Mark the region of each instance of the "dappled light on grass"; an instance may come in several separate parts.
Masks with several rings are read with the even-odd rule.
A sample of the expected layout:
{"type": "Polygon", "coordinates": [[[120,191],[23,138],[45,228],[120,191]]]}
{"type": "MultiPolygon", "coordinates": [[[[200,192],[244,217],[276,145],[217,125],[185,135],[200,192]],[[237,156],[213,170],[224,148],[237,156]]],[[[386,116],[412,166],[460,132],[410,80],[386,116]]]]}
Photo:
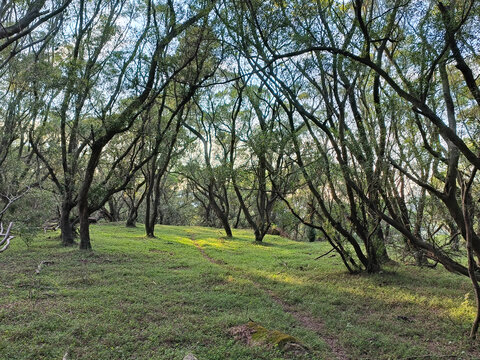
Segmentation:
{"type": "Polygon", "coordinates": [[[241,244],[242,243],[233,239],[203,238],[199,238],[201,239],[196,239],[197,244],[203,247],[209,247],[217,249],[221,251],[224,250],[236,250],[240,248],[241,244]]]}
{"type": "Polygon", "coordinates": [[[268,280],[277,282],[282,283],[294,285],[304,285],[306,284],[305,280],[297,276],[281,272],[268,272],[260,270],[252,270],[250,275],[254,275],[256,277],[260,277],[268,280]]]}
{"type": "Polygon", "coordinates": [[[465,294],[464,301],[458,307],[458,304],[450,304],[452,305],[449,310],[450,317],[456,320],[464,322],[473,322],[475,315],[475,304],[471,292],[465,294]]]}
{"type": "Polygon", "coordinates": [[[381,306],[390,309],[412,306],[423,307],[428,312],[435,312],[440,316],[445,316],[453,320],[467,323],[473,320],[475,315],[474,304],[471,300],[466,300],[459,305],[458,301],[441,296],[437,296],[432,294],[426,295],[421,295],[414,291],[396,286],[383,285],[381,286],[363,284],[353,285],[341,289],[348,298],[365,298],[374,303],[381,304],[381,306]]]}

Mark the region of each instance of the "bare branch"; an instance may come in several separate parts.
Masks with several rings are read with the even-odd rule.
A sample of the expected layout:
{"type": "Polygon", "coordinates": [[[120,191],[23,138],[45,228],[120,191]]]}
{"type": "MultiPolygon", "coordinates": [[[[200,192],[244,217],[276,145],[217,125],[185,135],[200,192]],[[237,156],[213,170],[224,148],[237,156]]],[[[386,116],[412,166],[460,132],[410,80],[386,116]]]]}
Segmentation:
{"type": "Polygon", "coordinates": [[[0,246],[2,246],[0,249],[0,253],[5,251],[9,246],[10,244],[10,240],[14,238],[14,236],[11,236],[10,233],[11,229],[13,225],[13,222],[10,222],[8,227],[4,233],[4,228],[2,223],[0,223],[0,236],[3,236],[3,238],[4,239],[0,240],[0,246]]]}

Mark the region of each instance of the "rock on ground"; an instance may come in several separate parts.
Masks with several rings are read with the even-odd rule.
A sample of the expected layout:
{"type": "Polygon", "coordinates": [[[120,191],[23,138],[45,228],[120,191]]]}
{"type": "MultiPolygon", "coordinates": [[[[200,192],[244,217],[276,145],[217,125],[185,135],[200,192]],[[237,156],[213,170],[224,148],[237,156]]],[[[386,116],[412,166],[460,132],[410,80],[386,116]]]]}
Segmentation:
{"type": "Polygon", "coordinates": [[[192,354],[190,353],[186,355],[183,360],[199,360],[192,354]]]}

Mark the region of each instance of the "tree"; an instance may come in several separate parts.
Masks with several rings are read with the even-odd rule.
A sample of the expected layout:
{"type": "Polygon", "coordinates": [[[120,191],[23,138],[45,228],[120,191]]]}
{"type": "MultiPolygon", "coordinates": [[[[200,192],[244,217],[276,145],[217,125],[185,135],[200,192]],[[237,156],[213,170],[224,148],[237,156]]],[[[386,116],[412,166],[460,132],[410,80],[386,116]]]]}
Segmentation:
{"type": "MultiPolygon", "coordinates": [[[[154,227],[157,220],[162,190],[162,183],[173,155],[175,146],[181,126],[186,124],[186,120],[190,112],[190,102],[200,86],[204,86],[206,81],[214,75],[217,65],[217,59],[212,52],[217,45],[217,40],[212,34],[205,18],[198,24],[192,24],[179,38],[179,46],[173,60],[177,61],[181,66],[182,71],[177,73],[173,80],[171,90],[171,94],[165,93],[163,100],[159,106],[159,124],[156,133],[156,144],[150,164],[146,172],[146,203],[145,226],[147,236],[154,237],[154,227]],[[166,123],[162,129],[162,119],[165,108],[171,113],[166,116],[166,123]],[[166,96],[172,97],[167,103],[166,96]]],[[[202,17],[208,14],[208,9],[202,17]]],[[[202,19],[198,16],[197,20],[202,19]]]]}
{"type": "MultiPolygon", "coordinates": [[[[353,245],[362,264],[370,271],[378,271],[376,256],[374,237],[381,238],[382,221],[397,230],[412,247],[451,270],[470,276],[475,285],[477,275],[454,260],[417,226],[411,228],[408,213],[412,199],[399,196],[388,170],[394,168],[411,185],[424,189],[417,207],[417,216],[421,220],[427,192],[448,210],[449,216],[469,245],[468,252],[473,251],[480,259],[480,239],[476,233],[467,195],[460,197],[462,184],[470,183],[475,188],[475,174],[480,165],[478,144],[471,135],[477,130],[462,110],[480,105],[480,91],[475,79],[477,52],[469,43],[478,41],[473,30],[479,3],[472,1],[445,4],[438,1],[380,2],[356,0],[349,4],[326,2],[319,6],[306,1],[284,2],[231,2],[223,4],[239,19],[236,23],[233,16],[225,15],[224,25],[229,29],[229,35],[252,70],[261,76],[260,80],[279,98],[286,98],[284,107],[290,118],[290,126],[298,160],[302,157],[302,132],[305,125],[313,139],[318,138],[317,128],[324,134],[326,142],[318,142],[324,165],[336,165],[343,178],[340,188],[344,188],[348,201],[349,221],[357,237],[364,243],[368,255],[363,259],[346,224],[324,204],[322,214],[337,231],[353,245]],[[391,103],[392,98],[408,106],[419,130],[430,160],[415,159],[417,167],[406,165],[406,159],[396,157],[405,145],[387,136],[395,115],[389,120],[383,105],[391,103]],[[365,82],[374,97],[365,104],[373,103],[373,122],[367,126],[355,96],[365,76],[372,76],[373,82],[365,82]],[[306,81],[326,99],[326,108],[321,112],[315,103],[302,101],[299,95],[306,81]],[[374,151],[363,143],[369,139],[363,129],[375,134],[374,151]],[[426,136],[426,128],[433,129],[433,137],[426,136]],[[329,78],[330,83],[325,86],[323,78],[329,78]],[[328,155],[333,148],[334,158],[328,155]],[[319,71],[312,76],[312,69],[319,71]],[[451,90],[454,83],[457,91],[451,90]]],[[[320,204],[323,197],[314,184],[308,186],[320,204]]],[[[345,200],[337,194],[337,203],[341,208],[345,200]]],[[[312,169],[303,173],[308,182],[312,169]]],[[[300,168],[305,169],[307,163],[299,162],[300,168]]]]}
{"type": "Polygon", "coordinates": [[[44,179],[42,170],[36,163],[29,147],[26,134],[30,122],[39,115],[38,110],[38,93],[32,89],[39,80],[31,74],[41,70],[45,58],[52,39],[56,34],[63,20],[63,13],[69,4],[70,0],[63,2],[52,2],[51,7],[47,8],[44,1],[35,1],[19,2],[5,1],[0,6],[0,68],[2,72],[2,82],[0,94],[3,100],[0,110],[0,166],[2,170],[0,178],[0,220],[12,207],[13,203],[26,195],[30,189],[37,187],[44,179]]]}
{"type": "Polygon", "coordinates": [[[201,152],[203,159],[203,166],[201,165],[202,161],[191,160],[181,171],[182,175],[190,182],[193,189],[193,194],[205,210],[205,217],[208,225],[210,222],[210,213],[212,209],[225,231],[226,236],[232,238],[232,232],[230,222],[230,204],[228,190],[230,179],[228,168],[225,163],[228,161],[229,153],[225,148],[218,153],[215,148],[224,144],[221,142],[222,133],[219,127],[218,110],[213,99],[210,97],[205,104],[196,103],[195,111],[195,119],[193,119],[192,124],[185,123],[185,127],[201,142],[201,152]],[[202,109],[208,107],[208,111],[202,109]]]}
{"type": "MultiPolygon", "coordinates": [[[[78,21],[74,23],[75,37],[72,45],[72,33],[66,26],[63,36],[62,50],[68,54],[61,63],[65,70],[63,86],[56,96],[59,106],[55,111],[60,123],[45,122],[37,125],[35,129],[39,137],[44,136],[47,126],[59,126],[59,149],[53,139],[43,140],[44,149],[34,145],[39,142],[32,131],[31,141],[37,155],[45,165],[63,198],[61,224],[63,242],[70,245],[73,241],[71,211],[78,203],[78,215],[80,227],[80,248],[90,249],[89,225],[88,216],[108,201],[108,197],[121,190],[126,184],[114,184],[113,188],[106,189],[104,196],[90,203],[89,194],[94,180],[94,176],[103,151],[113,138],[130,130],[142,113],[148,109],[156,98],[168,85],[193,59],[189,58],[172,66],[162,65],[170,54],[173,40],[209,12],[208,6],[181,23],[177,23],[174,16],[168,18],[168,8],[163,16],[164,24],[159,23],[160,16],[150,2],[136,7],[120,0],[109,3],[100,2],[88,3],[81,1],[77,4],[78,21]],[[138,19],[134,22],[124,22],[125,17],[138,19]],[[79,169],[83,169],[84,177],[79,177],[79,169]],[[55,157],[55,152],[61,154],[61,158],[55,157]],[[145,56],[150,52],[151,58],[145,56]]],[[[119,159],[125,158],[129,152],[134,150],[134,145],[126,147],[126,153],[119,155],[119,159]]],[[[142,165],[136,164],[126,179],[132,176],[142,165]]],[[[55,133],[47,135],[55,137],[55,133]]]]}
{"type": "Polygon", "coordinates": [[[126,223],[126,227],[136,227],[136,224],[139,213],[139,208],[143,202],[145,198],[146,192],[143,188],[145,184],[145,178],[138,176],[134,176],[129,184],[125,190],[124,190],[122,199],[126,204],[128,208],[128,213],[126,223]]]}
{"type": "MultiPolygon", "coordinates": [[[[125,34],[116,38],[116,32],[121,33],[116,23],[121,16],[127,15],[122,2],[110,2],[106,4],[99,1],[93,2],[79,1],[72,9],[76,17],[63,25],[49,66],[62,68],[55,89],[45,103],[55,105],[44,108],[45,119],[34,124],[30,133],[30,141],[37,156],[45,164],[50,176],[62,198],[60,224],[63,245],[72,245],[74,240],[73,226],[76,221],[71,215],[72,210],[79,203],[81,178],[79,172],[86,169],[90,157],[90,172],[101,148],[100,143],[113,136],[115,125],[112,120],[117,116],[110,113],[118,104],[118,98],[125,85],[126,73],[133,64],[147,31],[150,17],[149,13],[143,30],[138,36],[138,40],[133,42],[132,50],[122,47],[125,34]],[[100,88],[107,79],[112,84],[110,96],[100,97],[100,88]],[[115,54],[122,54],[124,59],[117,67],[115,54]],[[106,138],[105,131],[104,127],[108,127],[111,131],[106,138]],[[101,115],[98,120],[93,116],[94,112],[101,115]],[[91,150],[96,141],[95,152],[91,150]],[[73,34],[70,27],[73,23],[73,34]]],[[[135,29],[127,27],[124,31],[135,37],[135,29]]],[[[82,206],[85,202],[87,185],[82,192],[82,206]]],[[[130,16],[136,16],[136,12],[130,12],[130,16]]],[[[90,182],[87,176],[86,183],[90,182]]]]}
{"type": "MultiPolygon", "coordinates": [[[[283,166],[286,138],[279,121],[280,115],[280,106],[274,97],[269,97],[262,87],[246,86],[245,90],[246,96],[253,112],[242,114],[248,127],[249,139],[245,140],[246,152],[252,154],[244,160],[232,152],[231,161],[233,186],[242,210],[248,223],[254,232],[256,241],[261,242],[269,230],[272,224],[272,214],[274,206],[280,195],[284,190],[280,189],[285,181],[285,174],[281,173],[283,166]],[[242,189],[242,184],[250,184],[247,189],[253,189],[254,201],[251,207],[247,206],[245,195],[245,189],[242,189]],[[247,169],[247,177],[251,176],[254,182],[242,181],[241,176],[246,173],[240,169],[247,169]],[[258,121],[258,127],[254,126],[258,121]]],[[[236,152],[239,152],[240,142],[237,134],[233,132],[231,140],[233,150],[236,144],[236,152]]],[[[235,128],[236,118],[234,112],[232,128],[235,128]]],[[[243,96],[241,91],[238,96],[243,96]]]]}
{"type": "Polygon", "coordinates": [[[144,169],[145,183],[145,199],[146,203],[145,214],[145,230],[148,237],[154,237],[154,227],[157,222],[159,213],[160,202],[165,178],[172,159],[175,155],[176,144],[181,126],[184,120],[184,107],[193,94],[193,90],[183,97],[177,98],[173,95],[172,105],[168,107],[165,103],[165,98],[159,106],[158,115],[154,132],[152,156],[144,169]],[[175,109],[170,115],[163,114],[166,108],[175,109]]]}
{"type": "MultiPolygon", "coordinates": [[[[438,8],[444,15],[440,18],[434,7],[429,4],[422,5],[425,10],[423,18],[416,18],[415,23],[421,26],[409,28],[402,23],[403,15],[419,4],[411,2],[406,4],[372,3],[368,8],[363,1],[356,1],[350,6],[339,7],[333,2],[314,9],[308,2],[298,2],[293,5],[264,3],[260,4],[248,1],[245,6],[234,2],[229,9],[248,26],[242,29],[230,17],[225,23],[230,29],[229,34],[250,64],[252,69],[264,74],[262,81],[278,94],[280,89],[293,105],[298,113],[326,133],[330,142],[339,141],[334,147],[337,160],[344,175],[350,199],[350,218],[356,230],[365,243],[370,237],[369,232],[362,230],[360,217],[354,216],[356,204],[362,204],[366,215],[366,210],[402,233],[415,247],[423,249],[429,257],[441,262],[449,269],[467,274],[467,269],[456,263],[444,253],[410,231],[388,214],[388,202],[383,205],[384,198],[378,191],[372,192],[350,174],[356,168],[345,161],[349,158],[360,164],[354,143],[348,143],[352,129],[359,138],[358,148],[362,149],[362,136],[352,100],[352,87],[357,87],[355,75],[352,81],[345,77],[345,69],[349,68],[354,70],[353,74],[363,66],[373,71],[373,88],[375,116],[380,142],[376,155],[377,159],[376,169],[384,169],[388,165],[385,142],[385,115],[381,108],[381,88],[386,85],[390,87],[394,94],[414,107],[415,113],[425,117],[437,129],[440,136],[453,146],[474,166],[478,166],[478,157],[457,134],[451,125],[445,124],[432,106],[432,81],[439,79],[445,89],[448,84],[442,77],[442,60],[450,47],[454,47],[450,27],[456,32],[468,22],[474,8],[471,2],[455,8],[451,7],[442,11],[442,4],[438,8]],[[354,119],[356,127],[341,125],[339,131],[329,134],[328,126],[318,121],[315,113],[298,101],[298,84],[300,80],[309,79],[308,74],[293,70],[301,68],[300,64],[307,64],[314,59],[319,59],[326,63],[319,76],[332,76],[335,83],[337,73],[342,82],[337,85],[342,86],[351,94],[343,99],[349,103],[352,112],[346,112],[344,122],[354,119]],[[403,53],[412,54],[414,46],[424,49],[425,57],[413,61],[414,67],[421,75],[414,84],[406,75],[412,62],[403,61],[403,53]],[[447,45],[440,45],[437,37],[424,38],[422,44],[411,42],[418,29],[429,28],[445,33],[447,45]],[[305,17],[302,23],[293,22],[293,14],[305,17]],[[312,22],[314,16],[319,22],[312,22]],[[311,24],[320,24],[316,28],[311,24]]],[[[452,197],[456,194],[453,175],[456,171],[455,151],[450,154],[450,178],[445,195],[433,192],[445,205],[464,235],[465,228],[457,199],[452,202],[452,197]]],[[[464,69],[465,84],[475,100],[475,89],[469,80],[468,69],[464,69]]],[[[461,68],[463,55],[457,52],[455,59],[461,68]]],[[[317,91],[324,92],[320,86],[315,86],[319,77],[310,81],[317,91]]],[[[375,185],[383,172],[372,173],[375,185]]],[[[449,107],[448,95],[443,101],[444,109],[449,107]]],[[[370,246],[366,246],[370,258],[375,254],[370,250],[370,246]]],[[[337,218],[333,217],[333,221],[338,224],[337,218]]],[[[342,99],[337,96],[335,102],[342,99]]]]}

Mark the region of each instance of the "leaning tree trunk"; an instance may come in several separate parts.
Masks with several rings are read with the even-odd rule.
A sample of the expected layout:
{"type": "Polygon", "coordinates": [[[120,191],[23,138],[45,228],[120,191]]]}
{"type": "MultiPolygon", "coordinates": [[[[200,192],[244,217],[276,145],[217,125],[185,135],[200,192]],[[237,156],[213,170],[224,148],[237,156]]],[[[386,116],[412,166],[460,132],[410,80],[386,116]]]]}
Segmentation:
{"type": "Polygon", "coordinates": [[[99,161],[103,147],[108,141],[107,137],[93,144],[91,148],[91,154],[85,172],[85,176],[79,192],[78,199],[79,218],[80,226],[80,250],[89,250],[92,248],[90,239],[89,226],[89,216],[90,214],[88,200],[88,196],[91,185],[93,181],[94,173],[99,161]]]}
{"type": "Polygon", "coordinates": [[[10,244],[10,240],[14,238],[14,236],[10,235],[11,227],[12,229],[13,223],[11,222],[10,221],[9,225],[5,231],[2,223],[0,223],[0,237],[4,237],[0,239],[0,253],[5,251],[8,248],[10,244]]]}
{"type": "Polygon", "coordinates": [[[242,210],[240,206],[239,208],[236,216],[236,220],[234,225],[234,229],[238,229],[239,227],[241,216],[241,214],[242,210]]]}
{"type": "Polygon", "coordinates": [[[471,280],[474,291],[476,303],[476,316],[471,329],[470,336],[474,340],[477,334],[480,322],[480,287],[475,272],[476,265],[474,258],[473,241],[474,229],[473,231],[474,208],[470,192],[470,189],[476,174],[477,170],[475,169],[472,174],[468,183],[462,186],[462,211],[465,221],[466,232],[465,237],[467,250],[468,264],[468,273],[471,280]]]}
{"type": "Polygon", "coordinates": [[[232,177],[234,189],[240,204],[242,210],[248,223],[254,231],[255,239],[255,241],[259,243],[263,241],[264,233],[263,236],[260,230],[252,216],[246,205],[240,190],[240,188],[236,185],[234,177],[233,179],[232,177]]]}
{"type": "Polygon", "coordinates": [[[229,225],[228,213],[220,208],[215,199],[213,185],[213,181],[215,180],[211,180],[211,181],[208,188],[209,198],[209,202],[215,212],[217,216],[221,222],[226,234],[226,237],[231,238],[233,236],[230,224],[229,225]]]}

